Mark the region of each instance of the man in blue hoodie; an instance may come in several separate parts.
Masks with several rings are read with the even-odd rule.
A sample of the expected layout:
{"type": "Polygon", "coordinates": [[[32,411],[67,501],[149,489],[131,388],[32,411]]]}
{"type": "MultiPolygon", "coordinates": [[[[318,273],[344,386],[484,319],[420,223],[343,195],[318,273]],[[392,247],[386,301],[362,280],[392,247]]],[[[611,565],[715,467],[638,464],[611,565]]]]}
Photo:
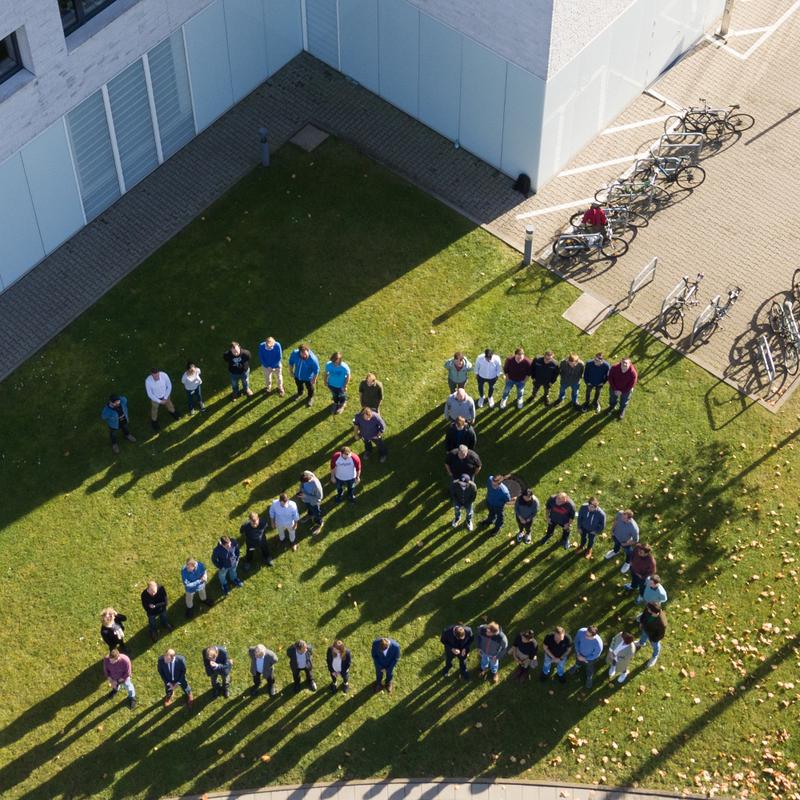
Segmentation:
{"type": "Polygon", "coordinates": [[[393,676],[394,670],[400,658],[401,650],[399,643],[395,640],[387,637],[381,637],[374,640],[372,644],[371,653],[376,672],[375,694],[385,688],[390,695],[393,691],[393,676]],[[385,684],[382,682],[385,674],[385,684]]]}
{"type": "Polygon", "coordinates": [[[240,549],[237,541],[227,536],[221,536],[212,553],[212,563],[219,569],[218,573],[223,595],[227,595],[230,590],[230,583],[237,587],[243,586],[242,581],[238,579],[237,570],[240,554],[240,549]]]}
{"type": "Polygon", "coordinates": [[[609,362],[605,360],[602,352],[598,352],[593,359],[588,361],[585,366],[583,376],[585,387],[585,401],[582,408],[584,412],[589,410],[593,404],[595,408],[595,411],[599,413],[601,409],[599,399],[601,390],[608,380],[609,373],[611,368],[609,362]]]}
{"type": "Polygon", "coordinates": [[[504,520],[503,513],[505,505],[511,502],[512,498],[509,490],[503,482],[507,476],[503,475],[489,476],[487,483],[487,494],[486,499],[488,510],[488,517],[481,523],[485,526],[490,525],[494,522],[494,527],[490,534],[496,534],[501,530],[504,520]]]}
{"type": "Polygon", "coordinates": [[[269,336],[259,344],[258,353],[264,376],[267,395],[271,392],[273,375],[276,377],[278,393],[281,398],[285,395],[282,373],[282,345],[271,336],[269,336]]]}
{"type": "Polygon", "coordinates": [[[307,394],[306,406],[311,407],[313,403],[316,382],[320,369],[319,362],[316,356],[305,343],[292,351],[288,363],[297,388],[297,400],[302,399],[304,387],[307,394]]]}
{"type": "Polygon", "coordinates": [[[111,395],[108,402],[104,406],[101,412],[101,419],[107,424],[109,431],[112,450],[117,455],[120,451],[116,436],[117,432],[121,431],[127,441],[132,442],[136,442],[135,438],[130,432],[128,426],[128,406],[126,396],[111,395]]]}
{"type": "Polygon", "coordinates": [[[586,678],[585,684],[587,689],[592,687],[595,664],[602,654],[604,645],[602,639],[599,635],[595,626],[592,625],[579,629],[574,638],[574,646],[576,662],[569,672],[574,675],[583,666],[586,678]]]}
{"type": "Polygon", "coordinates": [[[577,522],[580,535],[580,549],[585,549],[584,557],[588,559],[592,558],[593,545],[596,535],[604,530],[606,522],[606,516],[604,510],[600,507],[598,499],[592,495],[588,501],[580,506],[578,513],[577,522]]]}

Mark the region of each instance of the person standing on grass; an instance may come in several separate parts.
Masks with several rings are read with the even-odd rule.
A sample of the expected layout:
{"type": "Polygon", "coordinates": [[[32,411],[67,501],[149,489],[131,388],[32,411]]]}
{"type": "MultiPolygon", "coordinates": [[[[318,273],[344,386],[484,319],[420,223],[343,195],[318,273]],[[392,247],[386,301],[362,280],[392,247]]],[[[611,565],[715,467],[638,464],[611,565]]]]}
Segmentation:
{"type": "Polygon", "coordinates": [[[543,683],[548,679],[552,664],[556,663],[556,670],[559,682],[566,683],[565,666],[572,650],[573,644],[572,639],[561,626],[557,626],[543,639],[543,648],[544,654],[542,671],[539,678],[543,683]]]}
{"type": "Polygon", "coordinates": [[[185,614],[186,618],[190,618],[194,615],[193,603],[195,593],[200,598],[200,602],[210,608],[214,602],[206,597],[206,587],[208,580],[208,575],[205,565],[194,558],[190,557],[186,561],[184,566],[181,570],[181,577],[185,592],[186,611],[185,614]]]}
{"type": "Polygon", "coordinates": [[[583,377],[585,386],[585,400],[581,410],[588,411],[592,405],[597,413],[601,411],[600,396],[602,388],[607,382],[611,366],[605,359],[602,352],[598,352],[585,366],[583,377]]]}
{"type": "Polygon", "coordinates": [[[324,494],[321,482],[313,472],[306,470],[301,474],[300,489],[300,497],[313,524],[311,531],[312,536],[320,533],[323,528],[324,524],[321,506],[324,494]]]}
{"type": "Polygon", "coordinates": [[[606,657],[606,662],[609,666],[608,675],[611,680],[618,673],[617,683],[621,684],[625,682],[629,675],[629,668],[637,649],[636,641],[634,636],[626,632],[620,632],[613,637],[609,646],[606,657]]]}
{"type": "Polygon", "coordinates": [[[118,692],[121,685],[125,687],[127,692],[127,702],[130,710],[134,710],[137,704],[136,691],[132,679],[132,665],[128,656],[120,653],[118,649],[112,648],[109,653],[103,660],[103,671],[111,690],[108,695],[109,700],[114,699],[118,692]]]}
{"type": "Polygon", "coordinates": [[[448,473],[454,479],[465,474],[473,479],[476,478],[482,467],[482,463],[479,456],[475,451],[470,449],[465,445],[461,445],[448,453],[445,462],[445,466],[448,473]]]}
{"type": "Polygon", "coordinates": [[[256,549],[259,549],[266,564],[271,567],[274,565],[267,539],[266,531],[268,523],[268,515],[262,517],[255,511],[251,511],[248,516],[248,521],[240,527],[240,533],[244,538],[246,550],[244,567],[245,571],[250,571],[256,549]]]}
{"type": "Polygon", "coordinates": [[[625,584],[624,588],[629,591],[636,590],[638,595],[643,590],[649,577],[656,573],[656,561],[650,546],[640,542],[634,545],[630,563],[630,583],[625,584]]]}
{"type": "Polygon", "coordinates": [[[531,544],[531,528],[534,520],[539,510],[540,505],[538,500],[529,487],[523,491],[521,496],[516,499],[515,506],[515,515],[518,527],[518,532],[515,540],[519,543],[531,544]]]}
{"type": "Polygon", "coordinates": [[[537,660],[538,644],[532,630],[527,630],[518,634],[515,639],[513,645],[509,651],[517,667],[512,676],[512,678],[524,683],[530,676],[537,665],[537,660]]]}
{"type": "Polygon", "coordinates": [[[364,451],[363,458],[368,459],[373,447],[377,447],[380,463],[385,462],[388,452],[383,436],[386,428],[383,418],[366,405],[353,419],[354,434],[364,442],[364,451]]]}
{"type": "Polygon", "coordinates": [[[504,519],[504,507],[512,501],[511,493],[508,488],[503,482],[507,476],[503,475],[489,476],[487,483],[487,493],[486,500],[488,512],[488,517],[481,523],[485,526],[494,525],[493,529],[490,531],[490,535],[495,535],[501,530],[504,519]]]}
{"type": "Polygon", "coordinates": [[[277,529],[279,541],[283,543],[287,536],[293,552],[297,550],[296,533],[298,528],[300,516],[296,503],[288,497],[287,493],[281,493],[277,499],[272,502],[269,511],[269,515],[273,529],[277,529]]]}
{"type": "Polygon", "coordinates": [[[240,550],[238,542],[226,535],[222,535],[212,552],[212,563],[218,568],[218,574],[223,596],[227,596],[230,590],[230,584],[236,587],[242,587],[244,583],[238,578],[237,571],[240,555],[240,550]]]}
{"type": "Polygon", "coordinates": [[[480,408],[484,406],[484,386],[488,386],[487,393],[487,399],[489,408],[494,408],[494,402],[493,393],[495,385],[499,377],[503,372],[502,362],[499,356],[495,354],[492,349],[488,348],[476,358],[474,370],[476,375],[478,388],[478,394],[477,407],[480,408]]]}
{"type": "Polygon", "coordinates": [[[311,692],[317,691],[317,686],[313,678],[313,647],[303,640],[299,640],[287,648],[287,653],[293,678],[293,684],[294,692],[297,693],[301,690],[301,673],[305,673],[306,679],[306,685],[311,692]]]}
{"type": "Polygon", "coordinates": [[[447,452],[456,448],[463,444],[470,449],[474,449],[477,441],[477,437],[473,426],[467,423],[466,419],[462,416],[458,416],[448,427],[445,439],[445,448],[447,452]]]}
{"type": "Polygon", "coordinates": [[[159,407],[164,406],[173,419],[177,420],[181,417],[176,411],[170,397],[172,389],[171,380],[167,374],[153,367],[145,381],[146,392],[151,402],[151,426],[155,432],[161,428],[158,419],[159,407]]]}
{"type": "Polygon", "coordinates": [[[466,510],[466,526],[469,531],[474,531],[474,504],[477,494],[477,489],[476,485],[469,475],[465,473],[452,481],[450,485],[450,495],[453,502],[454,514],[454,519],[451,526],[455,528],[461,523],[462,509],[466,510]]]}
{"type": "Polygon", "coordinates": [[[576,662],[570,670],[570,674],[576,674],[583,667],[585,674],[585,685],[587,689],[592,688],[595,666],[603,651],[603,642],[595,626],[591,625],[579,629],[574,638],[574,645],[576,662]]]}
{"type": "Polygon", "coordinates": [[[561,544],[563,548],[568,550],[570,546],[569,540],[571,529],[571,524],[576,514],[575,504],[566,492],[562,491],[550,496],[546,502],[545,507],[547,514],[547,525],[546,532],[538,544],[543,544],[547,542],[557,527],[561,529],[561,544]]]}
{"type": "Polygon", "coordinates": [[[349,365],[343,361],[341,352],[337,351],[332,354],[325,367],[325,384],[331,393],[332,399],[332,414],[340,414],[344,410],[347,400],[347,389],[349,385],[351,375],[349,365]]]}
{"type": "Polygon", "coordinates": [[[457,388],[464,388],[470,373],[473,369],[472,363],[459,351],[456,351],[452,358],[445,361],[444,368],[447,373],[449,389],[451,393],[455,392],[457,388]]]}
{"type": "Polygon", "coordinates": [[[591,560],[595,537],[605,529],[606,517],[604,510],[600,507],[598,499],[592,495],[587,502],[581,505],[578,511],[577,523],[580,534],[580,549],[585,549],[584,557],[591,560]]]}
{"type": "Polygon", "coordinates": [[[232,341],[229,349],[223,355],[223,359],[227,362],[232,391],[232,401],[236,400],[244,393],[248,398],[254,394],[249,385],[251,355],[249,350],[242,348],[238,342],[232,341]]]}
{"type": "Polygon", "coordinates": [[[268,689],[269,696],[273,697],[278,693],[275,685],[274,670],[275,665],[278,659],[275,653],[262,644],[258,644],[253,647],[248,648],[248,653],[250,660],[251,666],[250,670],[253,681],[253,685],[250,690],[251,695],[254,696],[258,693],[262,678],[266,681],[268,689]]]}
{"type": "Polygon", "coordinates": [[[330,464],[331,468],[331,479],[337,488],[337,494],[335,498],[335,502],[341,501],[344,490],[347,489],[348,499],[352,504],[356,501],[355,494],[355,485],[360,481],[361,469],[361,460],[349,447],[345,446],[333,454],[330,464]]]}
{"type": "Polygon", "coordinates": [[[165,697],[163,703],[164,707],[169,707],[174,701],[174,691],[176,686],[180,686],[186,696],[188,706],[191,707],[194,697],[187,679],[186,660],[184,656],[176,654],[175,650],[171,648],[158,658],[157,670],[165,685],[165,697]]]}
{"type": "Polygon", "coordinates": [[[503,372],[505,376],[505,384],[499,408],[504,409],[512,389],[516,388],[516,405],[518,409],[523,408],[525,385],[531,373],[532,363],[531,359],[525,356],[522,346],[515,349],[513,356],[506,357],[503,367],[503,372]]]}
{"type": "Polygon", "coordinates": [[[279,396],[283,397],[285,393],[282,374],[282,345],[271,336],[267,336],[259,345],[258,353],[265,381],[265,390],[268,395],[272,390],[272,385],[273,377],[275,377],[279,396]]]}
{"type": "Polygon", "coordinates": [[[337,639],[327,650],[326,655],[326,660],[327,666],[331,679],[331,690],[334,694],[337,690],[337,679],[340,678],[342,683],[342,693],[348,693],[350,689],[349,681],[351,664],[351,653],[342,640],[337,639]]]}
{"type": "Polygon", "coordinates": [[[401,657],[401,648],[397,641],[388,637],[379,637],[372,642],[371,654],[376,674],[375,694],[385,688],[390,695],[394,688],[393,678],[395,669],[401,657]]]}
{"type": "Polygon", "coordinates": [[[633,391],[638,381],[638,373],[630,358],[624,358],[609,370],[609,405],[608,412],[614,411],[618,400],[620,404],[619,419],[623,419],[633,391]]]}
{"type": "Polygon", "coordinates": [[[467,658],[474,638],[472,629],[461,622],[444,629],[442,633],[440,640],[444,647],[445,664],[442,673],[443,677],[449,673],[454,658],[458,659],[459,665],[459,672],[462,679],[469,680],[469,675],[467,669],[467,658]]]}
{"type": "Polygon", "coordinates": [[[117,649],[122,652],[126,649],[124,643],[125,638],[124,623],[128,617],[119,613],[113,608],[109,607],[102,610],[101,615],[101,627],[100,631],[101,637],[110,650],[117,649]]]}
{"type": "Polygon", "coordinates": [[[620,551],[624,550],[626,559],[620,570],[623,574],[628,572],[634,545],[639,542],[639,527],[634,518],[634,513],[630,508],[617,512],[611,529],[613,546],[604,556],[607,560],[614,558],[620,551]]]}
{"type": "Polygon", "coordinates": [[[302,344],[291,352],[288,363],[297,389],[296,400],[302,399],[304,387],[307,394],[306,406],[310,408],[313,404],[316,383],[320,369],[319,362],[316,356],[306,344],[302,344]]]}
{"type": "Polygon", "coordinates": [[[580,381],[585,369],[585,364],[576,353],[570,353],[568,357],[562,360],[559,366],[560,385],[559,392],[555,404],[557,405],[562,402],[568,389],[571,391],[571,401],[574,409],[580,409],[578,401],[579,397],[580,381]]]}
{"type": "Polygon", "coordinates": [[[150,580],[141,594],[141,602],[148,619],[149,634],[152,641],[156,641],[158,637],[158,628],[159,622],[168,632],[173,630],[173,626],[169,622],[167,614],[168,597],[165,588],[154,580],[150,580]]]}
{"type": "Polygon", "coordinates": [[[508,639],[497,622],[489,622],[478,627],[476,643],[476,648],[479,654],[479,677],[483,678],[489,675],[492,684],[497,684],[499,679],[498,671],[500,662],[508,648],[508,639]]]}
{"type": "Polygon", "coordinates": [[[361,407],[368,407],[377,413],[380,413],[380,407],[383,400],[384,394],[383,384],[377,379],[374,373],[369,372],[359,385],[359,389],[360,403],[361,407]]]}
{"type": "Polygon", "coordinates": [[[652,647],[653,654],[646,664],[648,668],[653,666],[657,663],[661,650],[661,643],[665,635],[667,627],[667,621],[666,616],[659,603],[650,601],[646,606],[639,619],[641,634],[638,644],[640,649],[649,641],[652,647]]]}
{"type": "Polygon", "coordinates": [[[473,425],[475,418],[475,405],[473,399],[468,395],[463,387],[459,387],[448,398],[445,405],[444,412],[445,419],[449,422],[455,422],[458,417],[463,417],[468,424],[473,425]]]}
{"type": "Polygon", "coordinates": [[[187,393],[188,409],[189,414],[192,415],[198,410],[202,412],[206,411],[202,396],[201,387],[202,382],[201,371],[194,362],[189,361],[186,366],[186,370],[182,376],[181,381],[187,393]]]}
{"type": "Polygon", "coordinates": [[[531,368],[531,374],[533,381],[531,400],[532,404],[535,400],[539,389],[543,389],[543,402],[545,406],[550,406],[549,394],[551,386],[554,384],[559,375],[559,365],[552,350],[546,350],[543,355],[534,359],[531,368]]]}
{"type": "Polygon", "coordinates": [[[656,602],[663,606],[668,600],[668,595],[661,581],[660,576],[653,574],[645,581],[635,601],[638,604],[656,602]]]}
{"type": "Polygon", "coordinates": [[[206,674],[210,678],[212,694],[216,699],[221,692],[226,700],[230,695],[231,674],[233,663],[229,657],[225,647],[213,645],[202,650],[202,656],[206,674]]]}
{"type": "Polygon", "coordinates": [[[107,403],[104,406],[101,412],[101,419],[105,422],[108,427],[112,450],[116,455],[121,451],[117,442],[117,432],[121,431],[126,440],[130,442],[136,442],[136,438],[131,434],[128,425],[128,410],[127,397],[113,394],[111,394],[107,403]]]}

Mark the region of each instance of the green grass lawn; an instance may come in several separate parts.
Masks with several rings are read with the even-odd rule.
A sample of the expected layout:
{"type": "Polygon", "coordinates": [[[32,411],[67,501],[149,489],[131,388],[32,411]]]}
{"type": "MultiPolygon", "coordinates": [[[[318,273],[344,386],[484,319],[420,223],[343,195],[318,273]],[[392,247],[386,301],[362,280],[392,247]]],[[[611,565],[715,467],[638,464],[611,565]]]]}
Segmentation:
{"type": "Polygon", "coordinates": [[[794,797],[798,739],[797,547],[800,536],[797,495],[797,400],[773,417],[623,320],[613,317],[590,340],[560,317],[578,292],[544,271],[518,272],[519,255],[429,197],[332,139],[310,155],[285,146],[267,170],[253,173],[0,386],[1,604],[0,792],[5,797],[138,797],[338,779],[435,776],[537,779],[712,791],[733,795],[794,797]],[[509,538],[451,530],[443,467],[444,360],[457,348],[473,357],[488,345],[504,355],[520,344],[530,352],[632,355],[642,376],[625,422],[543,406],[478,412],[478,449],[488,473],[518,471],[542,500],[562,488],[580,502],[595,492],[608,513],[632,505],[646,540],[654,545],[667,591],[669,628],[659,666],[644,670],[649,651],[636,657],[634,675],[621,689],[598,676],[594,686],[502,682],[497,687],[440,678],[440,630],[450,622],[497,619],[511,637],[524,625],[542,635],[559,622],[570,630],[596,622],[606,642],[621,629],[633,630],[637,608],[623,589],[618,563],[603,562],[604,538],[592,563],[560,549],[515,547],[509,538]],[[245,589],[186,623],[178,571],[188,554],[206,561],[219,534],[236,532],[249,509],[263,510],[281,490],[294,491],[303,467],[326,474],[330,452],[350,440],[349,415],[330,417],[323,389],[313,409],[263,393],[261,371],[253,370],[254,399],[232,405],[222,355],[232,337],[253,350],[270,333],[288,349],[306,340],[321,358],[342,349],[357,381],[372,369],[385,384],[390,459],[367,461],[358,505],[330,506],[324,534],[247,577],[245,589]],[[160,435],[150,433],[143,382],[151,364],[168,371],[185,410],[180,374],[188,357],[201,365],[209,414],[173,422],[165,415],[160,435]],[[126,614],[140,708],[104,703],[98,613],[109,604],[126,614]],[[181,702],[165,711],[155,661],[168,644],[186,655],[198,699],[190,713],[181,702]],[[370,640],[387,631],[404,645],[395,696],[371,695],[370,640]],[[246,647],[262,640],[280,654],[278,699],[249,699],[246,647]],[[98,414],[110,390],[128,394],[135,443],[113,457],[98,414]],[[151,576],[167,585],[175,631],[152,646],[138,596],[151,576]],[[284,649],[300,636],[317,646],[320,692],[293,696],[284,649]],[[210,643],[225,644],[236,662],[231,700],[210,700],[199,651],[210,643]],[[324,678],[323,651],[336,637],[344,637],[354,654],[352,694],[330,696],[324,678]]]}

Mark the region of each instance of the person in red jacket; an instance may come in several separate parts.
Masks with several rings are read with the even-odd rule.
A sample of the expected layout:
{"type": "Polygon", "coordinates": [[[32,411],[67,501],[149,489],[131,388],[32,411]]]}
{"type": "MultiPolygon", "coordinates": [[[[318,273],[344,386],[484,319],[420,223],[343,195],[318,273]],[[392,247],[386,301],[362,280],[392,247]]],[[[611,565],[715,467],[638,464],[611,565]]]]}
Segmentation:
{"type": "Polygon", "coordinates": [[[656,561],[654,557],[650,546],[642,543],[637,543],[634,547],[630,564],[630,572],[631,582],[623,586],[627,590],[641,590],[649,577],[656,574],[656,561]]]}
{"type": "Polygon", "coordinates": [[[638,373],[630,358],[623,358],[620,362],[611,367],[609,374],[609,405],[608,412],[614,411],[619,400],[620,404],[619,419],[623,419],[634,388],[638,380],[638,373]]]}
{"type": "Polygon", "coordinates": [[[590,207],[584,214],[581,221],[583,225],[588,233],[602,233],[605,237],[605,231],[607,223],[607,219],[605,213],[600,204],[595,202],[590,207]]]}

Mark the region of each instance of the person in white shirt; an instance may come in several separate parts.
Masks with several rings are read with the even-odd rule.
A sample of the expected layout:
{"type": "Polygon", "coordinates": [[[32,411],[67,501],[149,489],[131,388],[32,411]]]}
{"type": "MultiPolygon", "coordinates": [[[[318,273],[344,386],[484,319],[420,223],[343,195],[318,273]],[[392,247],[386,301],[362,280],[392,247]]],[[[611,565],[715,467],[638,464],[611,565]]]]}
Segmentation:
{"type": "Polygon", "coordinates": [[[201,371],[193,361],[187,362],[186,370],[181,379],[183,385],[187,392],[188,406],[190,416],[196,412],[195,404],[202,413],[206,411],[202,396],[201,389],[202,380],[201,375],[201,371]]]}
{"type": "Polygon", "coordinates": [[[301,690],[301,673],[304,672],[306,676],[306,685],[309,690],[313,692],[318,689],[313,677],[313,647],[303,640],[299,640],[287,648],[287,653],[293,678],[294,690],[295,694],[301,690]]]}
{"type": "Polygon", "coordinates": [[[272,527],[278,531],[278,537],[281,542],[285,542],[286,534],[294,552],[298,549],[296,541],[296,533],[300,517],[296,503],[288,498],[287,493],[283,493],[270,505],[269,514],[272,527]]]}
{"type": "Polygon", "coordinates": [[[262,644],[258,644],[248,649],[251,665],[251,673],[253,681],[253,685],[250,691],[251,695],[255,696],[258,692],[262,678],[266,680],[268,689],[268,693],[270,697],[274,697],[277,693],[274,675],[274,667],[278,660],[276,654],[267,648],[262,644]]]}
{"type": "Polygon", "coordinates": [[[503,366],[500,357],[494,353],[492,349],[488,348],[476,358],[474,370],[477,378],[478,388],[478,396],[477,405],[479,408],[484,406],[484,385],[488,386],[487,400],[490,408],[494,407],[493,393],[495,384],[499,377],[503,372],[503,366]]]}
{"type": "Polygon", "coordinates": [[[350,502],[355,502],[355,485],[360,481],[361,465],[361,460],[348,446],[344,446],[333,454],[330,464],[331,468],[331,481],[337,486],[337,494],[335,498],[335,502],[341,501],[345,487],[348,492],[348,498],[350,502]]]}
{"type": "Polygon", "coordinates": [[[337,639],[328,649],[326,655],[327,666],[331,677],[331,691],[335,693],[337,690],[337,678],[341,678],[342,684],[342,691],[345,693],[349,692],[350,687],[349,680],[349,676],[351,664],[351,653],[342,640],[337,639]]]}
{"type": "Polygon", "coordinates": [[[629,670],[631,662],[638,648],[636,641],[634,636],[626,632],[619,632],[612,640],[609,647],[606,658],[606,662],[609,666],[608,677],[612,678],[619,673],[617,680],[620,684],[624,683],[629,675],[629,670]]]}
{"type": "Polygon", "coordinates": [[[166,373],[155,368],[150,370],[150,375],[146,378],[145,385],[146,391],[151,403],[151,423],[153,430],[158,431],[160,427],[158,420],[159,409],[163,405],[174,419],[180,419],[170,398],[172,388],[172,384],[169,377],[166,373]]]}

